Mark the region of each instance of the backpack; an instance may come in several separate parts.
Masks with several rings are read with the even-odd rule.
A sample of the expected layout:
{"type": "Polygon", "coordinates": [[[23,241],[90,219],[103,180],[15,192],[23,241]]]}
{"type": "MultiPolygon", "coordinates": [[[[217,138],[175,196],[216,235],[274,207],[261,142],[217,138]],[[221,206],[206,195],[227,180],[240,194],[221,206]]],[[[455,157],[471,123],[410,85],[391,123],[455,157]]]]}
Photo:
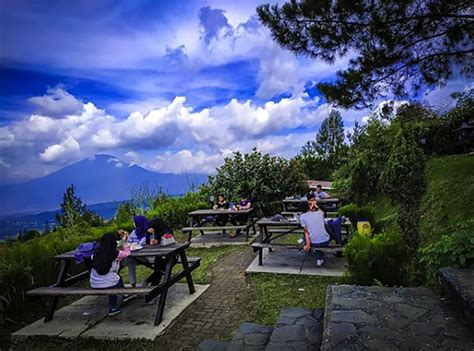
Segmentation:
{"type": "Polygon", "coordinates": [[[78,264],[82,263],[85,259],[89,259],[92,255],[95,250],[99,247],[99,243],[95,242],[86,242],[88,243],[83,243],[79,245],[76,249],[74,256],[74,257],[76,264],[78,264]]]}

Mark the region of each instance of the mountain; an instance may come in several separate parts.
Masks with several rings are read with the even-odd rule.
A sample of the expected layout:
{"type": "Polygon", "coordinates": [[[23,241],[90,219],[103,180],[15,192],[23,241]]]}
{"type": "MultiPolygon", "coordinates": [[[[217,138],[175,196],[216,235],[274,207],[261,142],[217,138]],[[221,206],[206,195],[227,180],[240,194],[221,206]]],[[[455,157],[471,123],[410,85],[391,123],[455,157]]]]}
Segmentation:
{"type": "Polygon", "coordinates": [[[24,213],[57,209],[62,201],[62,196],[68,186],[72,184],[76,187],[76,194],[87,204],[126,200],[130,198],[130,190],[146,183],[152,190],[161,187],[162,191],[170,195],[177,195],[185,193],[192,186],[200,185],[207,180],[207,176],[203,174],[169,174],[152,172],[136,165],[129,165],[109,155],[97,155],[93,158],[83,160],[65,167],[46,176],[21,183],[0,186],[0,214],[24,213]]]}

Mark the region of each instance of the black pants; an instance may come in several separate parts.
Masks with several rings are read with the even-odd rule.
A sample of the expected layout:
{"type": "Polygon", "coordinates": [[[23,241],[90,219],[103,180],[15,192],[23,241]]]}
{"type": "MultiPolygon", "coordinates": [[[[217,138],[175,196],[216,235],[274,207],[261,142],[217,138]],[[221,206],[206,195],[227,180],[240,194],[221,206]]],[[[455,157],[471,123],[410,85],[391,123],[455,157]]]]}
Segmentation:
{"type": "Polygon", "coordinates": [[[166,270],[167,259],[163,257],[156,257],[154,263],[154,268],[155,270],[150,277],[149,276],[146,280],[147,283],[151,283],[151,285],[159,285],[162,278],[164,274],[165,268],[166,270]]]}

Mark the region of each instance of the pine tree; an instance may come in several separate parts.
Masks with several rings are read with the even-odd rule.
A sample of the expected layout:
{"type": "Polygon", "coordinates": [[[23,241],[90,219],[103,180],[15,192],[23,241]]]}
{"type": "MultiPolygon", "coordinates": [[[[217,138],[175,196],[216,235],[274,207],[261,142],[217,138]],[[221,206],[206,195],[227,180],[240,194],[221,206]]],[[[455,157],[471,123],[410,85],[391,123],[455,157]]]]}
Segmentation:
{"type": "Polygon", "coordinates": [[[261,22],[270,29],[272,36],[279,44],[295,53],[311,57],[332,64],[339,57],[352,56],[347,69],[338,72],[336,81],[321,83],[317,86],[327,100],[343,107],[365,108],[374,100],[390,92],[401,98],[416,94],[424,86],[443,85],[449,77],[459,72],[469,78],[472,73],[474,48],[474,20],[472,0],[369,0],[355,1],[329,0],[303,0],[289,2],[282,5],[261,5],[256,9],[261,22]]]}
{"type": "Polygon", "coordinates": [[[67,229],[71,229],[75,225],[79,224],[82,215],[85,211],[85,206],[82,202],[80,198],[75,195],[75,189],[74,185],[70,185],[66,190],[66,191],[63,195],[63,200],[60,206],[61,208],[61,215],[56,214],[56,221],[59,226],[67,229]]]}

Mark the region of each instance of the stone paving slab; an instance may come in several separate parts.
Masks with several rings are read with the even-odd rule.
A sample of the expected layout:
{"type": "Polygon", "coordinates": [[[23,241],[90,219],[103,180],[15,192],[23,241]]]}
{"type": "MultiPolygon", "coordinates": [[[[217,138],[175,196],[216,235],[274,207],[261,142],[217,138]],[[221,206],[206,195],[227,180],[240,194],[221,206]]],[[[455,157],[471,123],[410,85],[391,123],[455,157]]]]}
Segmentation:
{"type": "Polygon", "coordinates": [[[145,303],[143,297],[138,297],[123,306],[123,312],[113,317],[107,317],[107,296],[86,296],[56,311],[52,321],[44,323],[42,319],[35,322],[16,332],[11,336],[18,338],[32,336],[58,336],[66,338],[89,337],[104,339],[112,338],[127,339],[143,338],[153,340],[165,330],[183,310],[201,295],[210,285],[195,285],[196,292],[190,296],[187,284],[177,283],[169,289],[162,322],[157,327],[153,326],[154,316],[156,312],[156,304],[150,305],[145,303]]]}
{"type": "Polygon", "coordinates": [[[308,275],[331,276],[342,276],[344,273],[344,259],[340,257],[336,257],[332,254],[326,254],[325,259],[325,264],[321,267],[316,266],[314,255],[313,253],[305,253],[302,251],[295,249],[283,247],[275,247],[271,253],[266,247],[263,252],[263,266],[258,266],[258,258],[257,256],[246,270],[246,273],[268,273],[291,274],[308,275]]]}
{"type": "Polygon", "coordinates": [[[470,329],[462,320],[458,320],[454,311],[434,293],[426,288],[402,288],[368,287],[341,285],[341,286],[328,286],[325,312],[323,342],[321,350],[429,350],[474,350],[474,338],[470,329]]]}
{"type": "Polygon", "coordinates": [[[249,239],[247,242],[245,239],[245,233],[240,234],[234,238],[230,237],[228,231],[225,235],[221,232],[208,232],[203,235],[196,236],[191,239],[191,247],[196,248],[205,248],[217,246],[232,245],[247,245],[251,243],[254,237],[253,232],[250,232],[249,239]]]}

